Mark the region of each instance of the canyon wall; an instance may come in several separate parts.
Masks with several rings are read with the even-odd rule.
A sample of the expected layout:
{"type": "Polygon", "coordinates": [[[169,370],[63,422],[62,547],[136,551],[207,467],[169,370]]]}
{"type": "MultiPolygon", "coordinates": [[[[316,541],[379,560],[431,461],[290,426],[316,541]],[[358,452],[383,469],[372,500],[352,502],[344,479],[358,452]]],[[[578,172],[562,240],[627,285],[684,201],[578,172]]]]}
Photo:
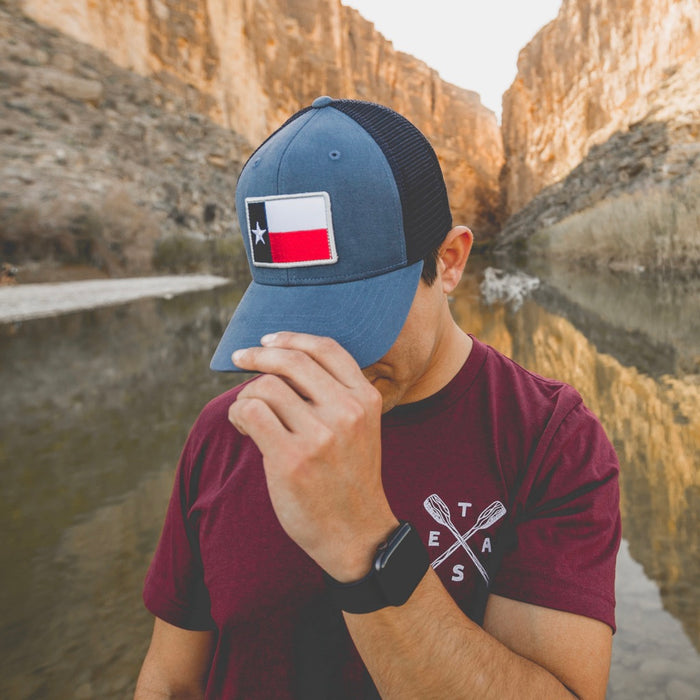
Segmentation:
{"type": "Polygon", "coordinates": [[[198,110],[256,144],[295,111],[321,94],[379,101],[408,116],[431,140],[443,165],[455,219],[473,227],[479,241],[498,230],[500,197],[499,175],[503,162],[502,140],[495,115],[480,104],[479,95],[442,81],[437,72],[413,57],[398,51],[356,11],[335,0],[184,0],[176,3],[163,0],[22,0],[22,9],[29,17],[104,51],[116,64],[156,79],[170,89],[195,88],[199,98],[198,110]]]}
{"type": "MultiPolygon", "coordinates": [[[[664,85],[700,55],[700,4],[695,0],[563,0],[558,17],[543,28],[519,54],[517,77],[503,98],[503,137],[506,161],[502,179],[508,215],[517,212],[544,188],[562,180],[587,156],[591,148],[602,144],[617,132],[625,132],[642,120],[666,122],[673,119],[664,100],[658,99],[664,85]]],[[[698,87],[696,83],[686,94],[694,101],[696,122],[698,87]]],[[[688,104],[673,105],[675,115],[687,110],[688,104]]],[[[691,140],[697,141],[697,132],[691,140]]]]}

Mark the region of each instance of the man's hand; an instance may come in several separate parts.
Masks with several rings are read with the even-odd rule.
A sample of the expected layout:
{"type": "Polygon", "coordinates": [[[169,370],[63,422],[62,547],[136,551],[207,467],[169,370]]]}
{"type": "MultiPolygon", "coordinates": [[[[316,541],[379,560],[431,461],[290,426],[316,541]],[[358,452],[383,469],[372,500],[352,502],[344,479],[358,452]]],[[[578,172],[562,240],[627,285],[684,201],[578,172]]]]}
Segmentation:
{"type": "Polygon", "coordinates": [[[376,548],[398,524],[384,493],[381,477],[381,395],[365,378],[353,358],[332,339],[291,332],[282,332],[263,337],[261,347],[237,351],[233,358],[238,367],[264,374],[243,389],[229,409],[229,420],[241,433],[249,435],[261,451],[270,497],[278,519],[288,535],[334,578],[344,582],[359,579],[369,571],[376,548]]]}

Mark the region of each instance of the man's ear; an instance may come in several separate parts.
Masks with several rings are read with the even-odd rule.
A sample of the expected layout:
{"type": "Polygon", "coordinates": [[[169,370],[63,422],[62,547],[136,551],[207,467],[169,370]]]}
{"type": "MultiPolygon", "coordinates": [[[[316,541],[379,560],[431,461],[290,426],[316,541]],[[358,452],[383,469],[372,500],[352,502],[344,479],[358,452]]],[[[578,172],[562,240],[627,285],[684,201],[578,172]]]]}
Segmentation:
{"type": "Polygon", "coordinates": [[[462,226],[455,226],[448,234],[440,247],[438,263],[443,292],[447,294],[453,291],[459,282],[470,253],[473,241],[473,235],[469,228],[462,226]]]}

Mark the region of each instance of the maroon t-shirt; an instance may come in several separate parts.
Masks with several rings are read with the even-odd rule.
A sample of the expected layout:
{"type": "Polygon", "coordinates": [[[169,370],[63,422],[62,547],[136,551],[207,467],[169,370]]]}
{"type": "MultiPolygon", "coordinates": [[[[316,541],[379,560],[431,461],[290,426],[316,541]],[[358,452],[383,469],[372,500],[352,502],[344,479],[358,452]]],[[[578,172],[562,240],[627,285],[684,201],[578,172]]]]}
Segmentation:
{"type": "MultiPolygon", "coordinates": [[[[468,610],[479,584],[489,576],[493,594],[595,618],[614,628],[614,574],[620,531],[617,458],[602,428],[573,388],[527,371],[475,338],[472,353],[456,377],[438,393],[418,403],[396,407],[382,419],[383,479],[389,502],[398,518],[411,521],[421,535],[444,586],[463,609],[468,610]],[[437,511],[448,509],[453,529],[440,522],[437,511]],[[496,574],[490,573],[498,547],[502,547],[502,560],[496,574]],[[506,527],[514,533],[503,542],[506,527]]],[[[208,403],[196,422],[183,449],[163,532],[146,580],[143,599],[151,613],[174,625],[191,630],[216,630],[217,640],[207,691],[208,698],[284,698],[293,696],[296,634],[305,610],[325,592],[321,570],[283,531],[270,504],[260,453],[250,439],[241,436],[227,420],[227,410],[240,390],[239,386],[208,403]]],[[[341,681],[348,697],[361,697],[362,664],[351,643],[347,644],[341,681]]]]}

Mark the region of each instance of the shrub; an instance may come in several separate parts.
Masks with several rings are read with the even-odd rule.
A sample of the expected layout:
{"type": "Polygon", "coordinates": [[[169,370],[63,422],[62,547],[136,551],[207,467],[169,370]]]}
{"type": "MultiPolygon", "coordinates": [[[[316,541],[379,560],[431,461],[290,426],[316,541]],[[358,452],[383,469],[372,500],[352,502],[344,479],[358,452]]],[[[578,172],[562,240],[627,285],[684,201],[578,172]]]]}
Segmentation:
{"type": "Polygon", "coordinates": [[[243,245],[238,236],[231,235],[220,238],[206,238],[199,236],[184,234],[177,234],[160,239],[156,244],[153,260],[154,267],[158,270],[178,274],[182,273],[205,272],[238,279],[249,275],[243,245]]]}
{"type": "Polygon", "coordinates": [[[155,269],[175,273],[185,273],[197,271],[204,262],[206,255],[205,242],[184,234],[179,234],[164,238],[156,242],[153,259],[155,269]]]}
{"type": "Polygon", "coordinates": [[[35,205],[27,203],[0,208],[0,259],[18,266],[31,261],[58,263],[64,265],[88,265],[104,270],[110,275],[147,273],[151,271],[153,248],[159,233],[158,223],[153,213],[135,204],[125,189],[117,188],[109,192],[100,202],[71,202],[61,199],[45,201],[35,205]]]}

